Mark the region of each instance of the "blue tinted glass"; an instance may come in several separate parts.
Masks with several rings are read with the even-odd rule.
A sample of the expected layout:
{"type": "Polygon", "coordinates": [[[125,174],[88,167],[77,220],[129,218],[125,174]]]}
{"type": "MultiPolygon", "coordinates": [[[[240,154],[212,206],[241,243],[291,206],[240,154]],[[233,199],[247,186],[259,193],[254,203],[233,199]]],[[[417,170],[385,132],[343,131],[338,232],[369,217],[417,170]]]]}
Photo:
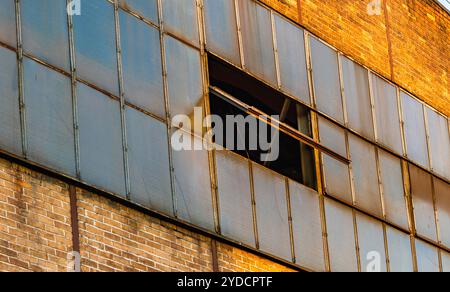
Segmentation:
{"type": "Polygon", "coordinates": [[[155,0],[119,0],[121,6],[139,14],[144,17],[149,19],[155,23],[158,23],[158,12],[157,1],[155,0]]]}
{"type": "Polygon", "coordinates": [[[16,32],[15,9],[15,0],[0,0],[0,41],[6,43],[11,46],[16,47],[16,32]]]}

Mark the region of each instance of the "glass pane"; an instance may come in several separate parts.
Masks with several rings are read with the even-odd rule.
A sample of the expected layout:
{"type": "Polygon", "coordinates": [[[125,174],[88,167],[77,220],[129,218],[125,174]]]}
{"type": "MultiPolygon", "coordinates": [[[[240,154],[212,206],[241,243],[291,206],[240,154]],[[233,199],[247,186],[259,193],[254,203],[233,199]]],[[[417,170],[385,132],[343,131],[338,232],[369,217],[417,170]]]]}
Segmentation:
{"type": "Polygon", "coordinates": [[[428,153],[424,118],[423,105],[408,95],[401,91],[402,104],[403,106],[404,126],[405,136],[407,147],[407,154],[409,158],[424,167],[429,168],[428,153]]]}
{"type": "Polygon", "coordinates": [[[448,273],[450,273],[450,253],[444,252],[446,251],[441,250],[442,264],[443,268],[443,272],[448,273]]]}
{"type": "Polygon", "coordinates": [[[248,69],[255,74],[269,83],[276,85],[277,83],[273,42],[272,28],[270,12],[254,1],[238,1],[239,5],[239,11],[241,24],[245,64],[248,69]]]}
{"type": "Polygon", "coordinates": [[[123,156],[120,105],[118,101],[113,100],[97,91],[79,83],[77,87],[79,126],[80,152],[80,167],[82,180],[108,191],[114,192],[125,197],[126,192],[125,187],[123,156]]]}
{"type": "Polygon", "coordinates": [[[122,52],[123,73],[125,97],[128,101],[153,113],[161,117],[165,118],[165,105],[163,89],[160,41],[158,30],[148,25],[134,17],[122,11],[121,10],[120,17],[122,52]]]}
{"type": "Polygon", "coordinates": [[[326,155],[322,155],[323,165],[323,173],[325,181],[325,192],[329,195],[335,197],[344,201],[347,203],[351,204],[353,203],[351,190],[349,169],[347,165],[326,155]]]}
{"type": "Polygon", "coordinates": [[[15,154],[22,154],[21,135],[20,117],[19,108],[18,87],[17,58],[15,53],[9,50],[0,47],[0,105],[0,148],[15,154]]]}
{"type": "Polygon", "coordinates": [[[94,84],[118,96],[118,86],[117,59],[115,29],[114,12],[114,6],[107,1],[101,0],[81,0],[82,14],[79,16],[74,17],[74,30],[76,53],[76,57],[78,77],[94,84]]]}
{"type": "Polygon", "coordinates": [[[387,234],[388,246],[390,265],[390,272],[414,272],[413,263],[413,258],[412,254],[410,236],[391,227],[387,226],[387,234]]]}
{"type": "MultiPolygon", "coordinates": [[[[176,198],[177,216],[181,219],[193,224],[209,230],[215,230],[211,189],[208,155],[207,151],[203,150],[184,150],[180,151],[173,151],[174,175],[174,185],[176,198]]],[[[192,143],[202,143],[199,139],[190,137],[192,143]]],[[[190,134],[185,134],[188,138],[190,134]]]]}
{"type": "Polygon", "coordinates": [[[169,152],[167,136],[167,126],[160,122],[136,110],[126,107],[126,118],[128,145],[128,154],[130,174],[131,196],[131,200],[149,208],[155,210],[171,215],[173,215],[173,207],[170,177],[169,158],[169,152]]]}
{"type": "Polygon", "coordinates": [[[227,151],[216,151],[216,159],[218,183],[219,203],[221,228],[221,232],[224,236],[229,237],[244,244],[255,247],[255,241],[253,224],[252,201],[250,182],[248,161],[239,157],[238,155],[227,151]]]}
{"type": "Polygon", "coordinates": [[[386,256],[384,236],[383,225],[378,221],[367,216],[358,213],[356,218],[357,218],[358,233],[361,263],[362,271],[367,272],[387,272],[386,260],[386,256]]]}
{"type": "Polygon", "coordinates": [[[199,41],[199,31],[197,23],[197,11],[196,0],[185,0],[181,1],[177,0],[162,0],[162,4],[164,16],[164,21],[165,29],[170,32],[176,35],[197,45],[198,45],[199,41]]]}
{"type": "Polygon", "coordinates": [[[412,165],[409,168],[410,173],[411,191],[417,232],[421,235],[426,237],[429,239],[436,241],[437,239],[436,231],[435,214],[433,201],[431,175],[420,169],[412,165]]]}
{"type": "Polygon", "coordinates": [[[326,119],[319,116],[319,123],[320,143],[325,146],[336,152],[344,157],[347,157],[346,141],[345,136],[345,130],[342,128],[330,122],[326,119]]]}
{"type": "Polygon", "coordinates": [[[441,243],[450,248],[450,185],[447,183],[436,178],[434,178],[434,187],[436,203],[436,208],[438,213],[440,233],[440,237],[441,243]]]}
{"type": "Polygon", "coordinates": [[[67,77],[45,67],[25,57],[24,62],[24,96],[26,107],[28,153],[30,159],[49,167],[63,172],[72,176],[76,176],[75,155],[75,150],[72,103],[71,90],[71,80],[67,77]]]}
{"type": "Polygon", "coordinates": [[[0,10],[0,41],[5,43],[11,46],[15,47],[17,46],[16,41],[16,29],[15,6],[15,0],[0,0],[0,7],[3,7],[0,10]]]}
{"type": "Polygon", "coordinates": [[[345,57],[342,57],[342,66],[344,90],[346,101],[348,120],[350,128],[370,139],[374,140],[374,128],[372,114],[372,108],[369,90],[369,77],[368,72],[366,69],[345,57]]]}
{"type": "Polygon", "coordinates": [[[304,38],[304,34],[303,30],[295,26],[278,15],[275,15],[275,20],[276,34],[281,80],[281,88],[307,104],[310,104],[310,99],[309,86],[307,74],[306,60],[304,38]]]}
{"type": "Polygon", "coordinates": [[[149,19],[155,23],[157,24],[158,22],[158,13],[157,0],[119,0],[119,2],[121,6],[139,14],[144,17],[149,19]]]}
{"type": "Polygon", "coordinates": [[[416,250],[417,256],[418,272],[440,272],[438,249],[435,247],[421,240],[416,239],[416,250]]]}
{"type": "Polygon", "coordinates": [[[352,162],[352,169],[354,184],[355,198],[357,206],[370,213],[377,216],[382,216],[381,195],[380,197],[376,160],[375,151],[375,147],[361,139],[355,136],[351,135],[349,139],[350,154],[352,162]]]}
{"type": "Polygon", "coordinates": [[[24,50],[41,59],[46,62],[69,71],[70,66],[69,61],[68,27],[66,7],[68,3],[64,0],[23,0],[21,3],[22,25],[23,42],[24,50]]]}
{"type": "Polygon", "coordinates": [[[426,109],[427,111],[428,122],[430,141],[430,148],[432,164],[433,171],[438,174],[450,180],[450,144],[448,122],[447,118],[438,114],[434,111],[427,107],[426,109]]]}
{"type": "Polygon", "coordinates": [[[402,227],[406,230],[409,230],[408,215],[405,198],[403,184],[403,179],[401,163],[400,159],[384,151],[379,150],[379,156],[381,179],[383,194],[385,203],[386,219],[390,222],[402,227]]]}
{"type": "Polygon", "coordinates": [[[291,211],[295,251],[296,263],[303,267],[308,268],[312,270],[321,272],[325,270],[325,266],[322,234],[321,217],[318,193],[311,189],[292,181],[289,181],[290,195],[291,211]]]}
{"type": "Polygon", "coordinates": [[[221,56],[235,64],[241,65],[239,48],[238,43],[237,26],[234,1],[226,0],[205,0],[204,5],[206,37],[208,49],[213,52],[221,56]]]}
{"type": "Polygon", "coordinates": [[[194,107],[203,107],[201,67],[200,56],[198,51],[186,45],[171,37],[165,37],[166,49],[167,75],[169,90],[170,109],[172,116],[183,114],[191,116],[194,112],[194,107]]]}
{"type": "Polygon", "coordinates": [[[253,173],[257,220],[259,242],[261,250],[292,262],[291,246],[290,243],[290,232],[288,218],[288,207],[286,199],[286,182],[284,178],[260,166],[253,164],[253,173]]]}
{"type": "Polygon", "coordinates": [[[328,239],[331,267],[331,271],[336,272],[357,272],[358,268],[356,251],[354,223],[352,211],[351,209],[332,200],[326,199],[325,202],[325,208],[327,225],[328,239]]]}
{"type": "Polygon", "coordinates": [[[379,143],[390,148],[398,154],[402,154],[402,143],[397,95],[397,88],[375,75],[372,75],[372,92],[374,100],[376,118],[377,134],[379,143]]]}
{"type": "Polygon", "coordinates": [[[339,72],[338,65],[338,59],[336,51],[327,46],[320,41],[314,38],[310,38],[311,54],[313,71],[315,96],[318,110],[326,114],[336,120],[343,123],[344,121],[339,72]]]}

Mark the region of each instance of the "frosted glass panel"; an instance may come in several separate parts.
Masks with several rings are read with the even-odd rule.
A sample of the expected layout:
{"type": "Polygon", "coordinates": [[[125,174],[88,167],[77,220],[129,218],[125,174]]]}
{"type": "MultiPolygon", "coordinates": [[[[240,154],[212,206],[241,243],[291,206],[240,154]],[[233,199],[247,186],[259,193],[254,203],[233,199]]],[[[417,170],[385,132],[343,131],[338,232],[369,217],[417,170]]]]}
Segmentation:
{"type": "Polygon", "coordinates": [[[199,41],[199,37],[197,21],[197,11],[196,0],[162,0],[163,13],[165,29],[197,45],[198,45],[199,41]]]}
{"type": "Polygon", "coordinates": [[[296,263],[301,266],[308,268],[314,271],[325,271],[323,244],[321,218],[318,193],[311,189],[292,181],[289,181],[290,196],[291,210],[295,251],[296,263]]]}
{"type": "Polygon", "coordinates": [[[438,249],[435,247],[423,241],[416,239],[416,249],[418,269],[419,272],[440,272],[438,249]]]}
{"type": "Polygon", "coordinates": [[[450,144],[448,122],[447,118],[438,114],[434,111],[427,107],[426,110],[427,110],[428,124],[430,140],[430,148],[432,163],[432,167],[434,172],[450,180],[450,144]]]}
{"type": "Polygon", "coordinates": [[[450,253],[448,253],[444,251],[441,250],[442,264],[443,269],[442,271],[446,273],[450,273],[450,253]]]}
{"type": "Polygon", "coordinates": [[[128,145],[128,154],[130,174],[131,196],[131,200],[149,208],[171,215],[173,215],[173,209],[171,185],[170,181],[169,154],[166,125],[136,110],[126,107],[126,118],[128,145]]]}
{"type": "Polygon", "coordinates": [[[123,7],[138,13],[139,14],[144,17],[149,19],[155,23],[158,23],[158,13],[157,0],[119,0],[120,5],[123,7]]]}
{"type": "Polygon", "coordinates": [[[69,71],[70,66],[69,61],[69,42],[68,35],[67,10],[67,2],[64,0],[23,0],[21,3],[22,29],[24,50],[41,59],[46,62],[69,71]]]}
{"type": "Polygon", "coordinates": [[[433,240],[437,241],[435,215],[434,210],[431,175],[420,169],[410,164],[409,170],[410,172],[411,192],[414,209],[415,220],[417,232],[421,235],[433,240]]]}
{"type": "Polygon", "coordinates": [[[357,216],[358,236],[359,240],[360,255],[362,271],[365,272],[387,272],[386,260],[386,256],[384,236],[383,225],[378,221],[367,216],[358,213],[357,216]],[[373,266],[374,259],[380,259],[380,270],[373,266]]]}
{"type": "Polygon", "coordinates": [[[63,172],[72,176],[76,176],[75,155],[75,150],[72,103],[71,90],[71,79],[37,63],[25,57],[24,62],[24,97],[26,106],[28,154],[30,159],[49,167],[63,172]]]}
{"type": "Polygon", "coordinates": [[[82,180],[92,184],[102,189],[116,193],[122,196],[126,196],[124,172],[122,139],[120,109],[120,105],[118,101],[113,100],[93,89],[82,84],[78,84],[77,89],[78,105],[79,127],[80,151],[80,160],[81,176],[82,180]]]}
{"type": "Polygon", "coordinates": [[[410,236],[391,227],[387,226],[387,235],[388,247],[390,263],[390,272],[414,272],[413,264],[413,260],[411,246],[410,236]]]}
{"type": "Polygon", "coordinates": [[[275,59],[273,45],[273,40],[271,19],[269,10],[265,9],[254,1],[238,1],[242,33],[245,64],[250,71],[271,84],[276,85],[277,83],[276,76],[275,59]]]}
{"type": "Polygon", "coordinates": [[[310,99],[309,86],[307,74],[306,59],[305,51],[304,34],[303,30],[295,26],[276,14],[274,18],[275,20],[276,34],[281,80],[281,88],[285,91],[296,97],[307,104],[311,103],[310,99]]]}
{"type": "MultiPolygon", "coordinates": [[[[201,150],[195,150],[191,151],[173,151],[174,173],[174,184],[176,199],[177,217],[193,224],[209,230],[215,230],[213,218],[213,209],[210,178],[208,156],[207,151],[201,150]]],[[[192,138],[193,143],[202,143],[196,138],[192,138]]]]}
{"type": "Polygon", "coordinates": [[[434,189],[435,193],[436,205],[439,221],[440,235],[440,239],[442,244],[450,248],[450,185],[447,183],[436,178],[434,178],[434,189]]]}
{"type": "Polygon", "coordinates": [[[205,25],[207,46],[209,50],[221,56],[235,64],[240,65],[240,55],[238,43],[237,26],[234,1],[226,0],[204,0],[205,25]]]}
{"type": "Polygon", "coordinates": [[[0,10],[0,41],[5,43],[11,46],[15,47],[17,46],[16,41],[16,29],[15,6],[15,0],[0,0],[0,7],[2,7],[0,10]]]}
{"type": "Polygon", "coordinates": [[[258,233],[260,249],[274,255],[289,261],[292,261],[291,247],[290,242],[290,233],[288,219],[288,210],[286,190],[286,182],[284,178],[253,163],[253,169],[254,189],[255,193],[258,233]]]}
{"type": "Polygon", "coordinates": [[[171,37],[165,37],[166,49],[166,56],[169,92],[170,108],[172,116],[179,114],[183,114],[192,115],[194,111],[194,107],[200,107],[203,105],[202,90],[202,86],[200,55],[198,51],[186,45],[171,37]]]}
{"type": "Polygon", "coordinates": [[[159,116],[165,118],[165,104],[163,90],[162,71],[160,45],[159,31],[152,27],[122,11],[121,10],[120,17],[122,52],[123,75],[125,96],[126,100],[159,116]]]}
{"type": "Polygon", "coordinates": [[[88,81],[118,96],[118,85],[117,62],[114,13],[114,5],[104,0],[81,0],[82,10],[82,15],[74,17],[74,30],[76,54],[76,62],[78,77],[88,81]]]}
{"type": "Polygon", "coordinates": [[[331,271],[336,272],[357,272],[358,268],[356,250],[356,243],[355,239],[353,215],[351,209],[331,200],[327,199],[325,201],[326,219],[331,267],[331,271]]]}
{"type": "Polygon", "coordinates": [[[379,189],[376,160],[375,151],[375,147],[361,139],[352,135],[349,138],[350,155],[352,162],[352,171],[354,183],[356,205],[374,215],[378,216],[382,216],[381,198],[379,189]]]}
{"type": "Polygon", "coordinates": [[[370,139],[374,140],[374,128],[372,114],[372,108],[369,90],[369,79],[368,71],[361,66],[357,64],[345,57],[341,57],[342,65],[344,90],[346,101],[349,126],[357,132],[370,139]]]}
{"type": "Polygon", "coordinates": [[[377,134],[379,143],[390,148],[398,154],[402,154],[402,140],[401,136],[399,112],[396,87],[395,87],[379,77],[375,75],[371,75],[372,81],[372,92],[374,100],[376,118],[377,134]]]}
{"type": "Polygon", "coordinates": [[[19,108],[17,70],[17,60],[16,53],[0,47],[0,129],[0,148],[15,154],[22,154],[21,135],[20,117],[19,108]]]}
{"type": "Polygon", "coordinates": [[[315,38],[310,38],[311,54],[313,70],[314,87],[317,105],[318,110],[343,123],[344,119],[342,102],[337,52],[327,46],[315,38]]]}
{"type": "Polygon", "coordinates": [[[249,169],[248,161],[230,152],[224,151],[218,151],[216,154],[216,159],[218,183],[219,202],[221,229],[223,235],[243,243],[247,245],[255,247],[255,242],[253,222],[251,188],[250,184],[249,169]]]}
{"type": "Polygon", "coordinates": [[[423,105],[405,93],[401,92],[401,94],[403,109],[405,137],[407,146],[407,154],[409,158],[422,166],[427,168],[429,167],[428,154],[424,116],[423,105]]]}
{"type": "Polygon", "coordinates": [[[344,129],[323,118],[319,116],[319,123],[320,143],[325,146],[331,149],[344,157],[347,157],[347,153],[345,133],[344,129]]]}
{"type": "Polygon", "coordinates": [[[335,197],[344,201],[348,203],[352,204],[352,197],[350,181],[350,176],[348,166],[345,164],[326,155],[322,155],[323,167],[325,182],[325,190],[328,195],[335,197]]]}
{"type": "Polygon", "coordinates": [[[386,219],[390,222],[402,227],[406,230],[409,230],[408,218],[403,185],[403,179],[401,163],[400,159],[384,151],[379,150],[379,158],[381,178],[384,199],[385,203],[386,219]]]}

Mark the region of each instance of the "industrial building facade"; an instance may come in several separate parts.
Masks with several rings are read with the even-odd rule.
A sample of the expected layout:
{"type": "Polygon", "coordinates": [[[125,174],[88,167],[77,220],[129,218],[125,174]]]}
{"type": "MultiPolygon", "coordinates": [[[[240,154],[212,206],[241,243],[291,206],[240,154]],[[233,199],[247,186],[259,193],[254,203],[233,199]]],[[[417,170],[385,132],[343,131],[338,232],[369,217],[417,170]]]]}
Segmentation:
{"type": "MultiPolygon", "coordinates": [[[[384,43],[377,40],[378,29],[397,31],[387,12],[403,14],[393,8],[406,7],[411,15],[421,5],[430,11],[416,18],[437,22],[448,50],[449,14],[431,1],[381,1],[381,7],[370,8],[370,1],[340,1],[336,4],[320,1],[186,0],[0,0],[0,243],[0,271],[64,271],[79,253],[81,271],[300,271],[450,271],[450,167],[448,58],[444,54],[428,75],[429,87],[408,79],[408,53],[398,65],[393,55],[399,50],[391,39],[402,34],[387,34],[386,55],[371,58],[384,43]],[[213,147],[230,145],[209,135],[212,123],[202,123],[205,116],[227,117],[240,114],[263,123],[279,136],[279,154],[273,162],[260,160],[261,149],[234,151],[213,147]],[[330,10],[352,19],[351,33],[339,31],[327,36],[330,10]],[[339,43],[347,33],[349,40],[360,37],[358,28],[374,26],[368,51],[356,42],[341,48],[339,43]],[[174,135],[182,130],[193,144],[211,145],[200,149],[176,150],[174,135]],[[172,121],[183,114],[193,125],[189,131],[172,121]],[[316,6],[323,10],[314,21],[308,18],[316,6]],[[348,16],[356,10],[359,17],[348,16]]],[[[243,126],[237,133],[237,142],[248,143],[250,133],[243,126]]],[[[428,26],[430,39],[441,38],[428,26]]]]}

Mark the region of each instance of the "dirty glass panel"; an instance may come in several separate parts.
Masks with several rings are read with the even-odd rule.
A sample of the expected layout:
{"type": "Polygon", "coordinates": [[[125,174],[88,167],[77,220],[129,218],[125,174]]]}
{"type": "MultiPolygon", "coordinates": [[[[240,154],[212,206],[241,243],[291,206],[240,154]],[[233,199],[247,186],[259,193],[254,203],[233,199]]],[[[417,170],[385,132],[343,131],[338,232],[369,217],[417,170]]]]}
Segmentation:
{"type": "Polygon", "coordinates": [[[435,214],[433,200],[431,175],[415,166],[411,165],[409,167],[410,174],[411,192],[413,203],[416,227],[418,233],[423,236],[435,241],[437,240],[435,214]]]}
{"type": "Polygon", "coordinates": [[[142,205],[154,210],[160,211],[173,216],[173,209],[169,162],[169,152],[167,136],[167,126],[160,122],[134,109],[127,107],[125,112],[126,116],[128,147],[128,155],[130,174],[131,196],[131,200],[142,205]]]}
{"type": "Polygon", "coordinates": [[[158,23],[158,13],[157,0],[119,0],[120,5],[125,8],[137,13],[142,16],[148,19],[149,19],[156,24],[158,23]]]}
{"type": "Polygon", "coordinates": [[[387,272],[387,267],[385,246],[383,226],[380,221],[376,220],[364,215],[358,213],[356,217],[357,221],[360,255],[362,271],[365,272],[387,272]]]}
{"type": "Polygon", "coordinates": [[[0,0],[0,7],[3,7],[0,10],[0,42],[3,42],[11,46],[15,47],[17,46],[16,41],[16,29],[15,6],[15,0],[0,0]]]}
{"type": "Polygon", "coordinates": [[[421,240],[416,239],[416,249],[418,269],[419,272],[440,272],[438,249],[435,247],[421,240]]]}
{"type": "MultiPolygon", "coordinates": [[[[181,219],[193,224],[209,230],[215,230],[213,214],[213,209],[210,178],[208,156],[207,150],[185,150],[177,151],[173,150],[174,176],[174,185],[176,198],[177,216],[181,219]]],[[[185,138],[190,140],[194,143],[203,143],[197,138],[189,137],[189,134],[185,134],[185,138]]]]}
{"type": "Polygon", "coordinates": [[[320,143],[325,146],[331,149],[344,157],[347,157],[347,153],[345,133],[344,129],[336,125],[324,118],[319,116],[319,125],[320,143]]]}
{"type": "Polygon", "coordinates": [[[122,11],[121,10],[120,15],[121,38],[123,74],[125,97],[128,101],[161,117],[165,118],[165,104],[163,91],[162,70],[160,44],[159,31],[134,17],[122,11]]]}
{"type": "Polygon", "coordinates": [[[205,25],[207,46],[209,50],[221,56],[235,64],[241,66],[238,41],[237,26],[234,1],[226,0],[204,0],[205,25]]]}
{"type": "Polygon", "coordinates": [[[170,107],[172,117],[179,114],[184,114],[190,116],[194,114],[194,107],[203,107],[201,68],[200,55],[198,51],[190,47],[171,37],[165,37],[166,49],[167,75],[168,80],[170,107]]]}
{"type": "Polygon", "coordinates": [[[269,83],[273,85],[277,84],[276,76],[275,59],[273,44],[272,26],[271,22],[270,11],[253,1],[238,1],[239,5],[239,10],[242,32],[245,66],[252,72],[269,83]]]}
{"type": "Polygon", "coordinates": [[[22,154],[21,137],[21,132],[19,106],[18,89],[17,57],[15,52],[2,48],[0,48],[0,110],[0,148],[15,154],[22,154]]]}
{"type": "Polygon", "coordinates": [[[432,168],[434,172],[450,180],[450,143],[449,134],[448,121],[445,117],[440,115],[434,111],[427,107],[426,107],[430,140],[430,148],[432,164],[432,168]]]}
{"type": "Polygon", "coordinates": [[[402,92],[401,93],[402,104],[404,120],[404,127],[407,150],[407,154],[410,159],[424,167],[429,168],[428,153],[424,116],[423,105],[412,97],[402,92]]]}
{"type": "Polygon", "coordinates": [[[199,42],[199,30],[197,22],[197,11],[196,0],[185,0],[181,1],[177,0],[162,0],[163,14],[165,29],[166,30],[198,46],[199,42]]]}
{"type": "Polygon", "coordinates": [[[446,246],[450,248],[450,185],[443,181],[433,177],[434,183],[434,187],[436,204],[436,208],[438,213],[441,243],[446,246]]]}
{"type": "Polygon", "coordinates": [[[391,149],[398,154],[402,154],[402,140],[401,136],[399,112],[396,87],[375,75],[371,74],[372,82],[372,92],[374,100],[378,142],[383,145],[391,149]]]}
{"type": "Polygon", "coordinates": [[[409,229],[408,218],[408,213],[406,207],[405,195],[404,194],[403,179],[401,163],[400,159],[399,159],[385,151],[379,150],[379,157],[381,180],[384,199],[385,203],[386,219],[390,222],[407,230],[409,229]]]}
{"type": "Polygon", "coordinates": [[[375,147],[356,136],[350,135],[349,140],[350,155],[352,163],[352,170],[356,204],[362,209],[369,212],[374,215],[381,217],[382,213],[381,196],[380,196],[378,180],[376,158],[375,151],[375,147]]]}
{"type": "Polygon", "coordinates": [[[450,272],[450,253],[446,252],[442,250],[441,251],[442,262],[443,272],[448,273],[450,272]]]}
{"type": "Polygon", "coordinates": [[[338,121],[343,123],[344,119],[341,92],[337,52],[324,44],[315,38],[311,37],[310,40],[314,87],[317,106],[318,110],[338,121]]]}
{"type": "Polygon", "coordinates": [[[300,266],[308,268],[312,270],[321,272],[325,270],[321,218],[319,200],[319,196],[317,192],[302,185],[290,180],[289,183],[291,210],[296,262],[300,266]]]}
{"type": "Polygon", "coordinates": [[[216,151],[216,159],[218,183],[219,202],[221,229],[223,235],[250,246],[255,247],[255,241],[253,224],[252,203],[248,161],[233,153],[226,151],[216,151]]]}
{"type": "Polygon", "coordinates": [[[25,57],[24,62],[24,98],[26,106],[28,154],[30,159],[51,168],[73,176],[76,176],[74,134],[71,89],[71,79],[37,63],[25,57]]]}
{"type": "Polygon", "coordinates": [[[358,268],[356,250],[356,246],[353,215],[351,209],[343,205],[329,199],[325,199],[325,207],[327,227],[330,258],[331,267],[331,271],[336,272],[357,272],[358,268]]]}
{"type": "Polygon", "coordinates": [[[413,259],[411,245],[410,237],[409,235],[391,227],[387,226],[387,236],[388,246],[390,265],[390,272],[414,272],[413,263],[413,259]]]}
{"type": "Polygon", "coordinates": [[[67,14],[67,2],[64,0],[23,0],[21,3],[22,29],[24,50],[41,59],[46,62],[68,71],[70,67],[69,58],[69,44],[67,14]]]}
{"type": "Polygon", "coordinates": [[[81,0],[82,14],[74,17],[74,31],[76,54],[76,65],[78,76],[82,79],[90,82],[101,88],[110,92],[118,96],[118,85],[117,62],[114,11],[114,7],[111,3],[101,0],[81,0]]]}
{"type": "Polygon", "coordinates": [[[311,104],[307,73],[305,49],[304,34],[303,30],[299,28],[275,14],[275,23],[278,52],[281,80],[281,88],[285,91],[296,97],[307,104],[311,104]]]}
{"type": "Polygon", "coordinates": [[[81,179],[95,186],[107,191],[113,192],[122,196],[126,196],[124,172],[122,140],[120,109],[120,103],[112,99],[91,88],[79,83],[77,87],[79,126],[80,154],[80,161],[81,179]]]}
{"type": "Polygon", "coordinates": [[[286,190],[286,182],[284,178],[258,165],[253,164],[253,174],[256,208],[258,233],[260,249],[264,251],[289,261],[292,261],[291,247],[290,242],[290,234],[288,218],[288,210],[286,190]]]}
{"type": "Polygon", "coordinates": [[[372,115],[372,109],[369,86],[369,78],[368,71],[358,64],[345,57],[341,57],[343,77],[344,90],[347,108],[348,120],[350,128],[361,134],[365,137],[374,140],[374,127],[372,115]]]}
{"type": "Polygon", "coordinates": [[[347,165],[326,155],[322,156],[323,165],[323,169],[325,181],[325,190],[328,195],[335,197],[344,201],[351,204],[353,203],[351,190],[349,169],[347,165]]]}

